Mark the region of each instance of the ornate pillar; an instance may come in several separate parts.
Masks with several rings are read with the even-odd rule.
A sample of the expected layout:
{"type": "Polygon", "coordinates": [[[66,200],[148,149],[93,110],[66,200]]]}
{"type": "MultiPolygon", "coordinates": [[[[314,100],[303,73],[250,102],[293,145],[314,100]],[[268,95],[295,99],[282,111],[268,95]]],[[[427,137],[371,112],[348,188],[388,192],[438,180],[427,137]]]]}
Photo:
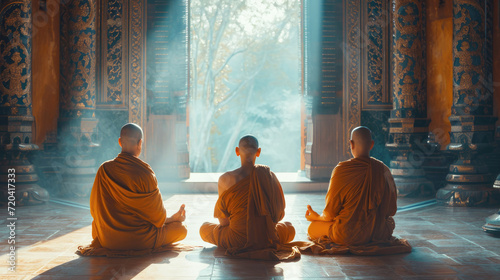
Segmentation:
{"type": "Polygon", "coordinates": [[[2,202],[10,201],[9,197],[15,196],[17,205],[35,204],[47,201],[49,197],[48,192],[37,184],[38,178],[33,165],[28,158],[32,151],[38,150],[38,146],[32,143],[32,124],[34,119],[31,110],[32,105],[31,78],[31,33],[32,29],[31,12],[31,1],[27,0],[17,1],[0,1],[0,168],[1,196],[2,202]]]}
{"type": "Polygon", "coordinates": [[[432,183],[427,180],[422,165],[425,159],[425,140],[427,136],[429,120],[427,116],[425,41],[425,1],[415,0],[392,0],[393,20],[393,54],[392,61],[393,83],[392,87],[393,95],[393,107],[389,121],[390,125],[389,140],[386,146],[393,156],[390,166],[400,196],[414,195],[434,190],[432,183]]]}
{"type": "Polygon", "coordinates": [[[61,2],[61,34],[60,47],[61,51],[60,104],[60,113],[58,127],[60,153],[64,156],[63,182],[61,191],[62,195],[81,196],[87,196],[90,192],[96,171],[96,164],[94,152],[98,145],[94,143],[97,136],[96,131],[97,121],[95,117],[96,101],[96,14],[96,0],[67,0],[61,2]]]}
{"type": "Polygon", "coordinates": [[[450,118],[451,126],[449,150],[458,154],[458,160],[451,165],[447,177],[447,185],[437,193],[437,200],[451,206],[473,206],[491,204],[494,200],[496,192],[492,187],[493,179],[488,172],[488,168],[478,156],[480,152],[491,149],[494,138],[493,96],[492,85],[492,9],[492,0],[455,0],[453,9],[454,13],[453,48],[454,71],[453,76],[453,99],[452,114],[450,118]]]}

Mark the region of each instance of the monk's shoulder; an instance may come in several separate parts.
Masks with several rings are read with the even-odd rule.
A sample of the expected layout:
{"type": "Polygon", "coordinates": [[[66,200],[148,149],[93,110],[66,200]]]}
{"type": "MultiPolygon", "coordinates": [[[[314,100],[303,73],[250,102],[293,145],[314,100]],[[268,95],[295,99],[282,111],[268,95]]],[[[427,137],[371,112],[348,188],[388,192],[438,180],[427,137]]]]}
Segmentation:
{"type": "Polygon", "coordinates": [[[272,173],[272,171],[271,171],[269,166],[260,164],[256,164],[255,166],[256,170],[270,172],[272,173]]]}
{"type": "Polygon", "coordinates": [[[275,178],[275,174],[271,171],[270,167],[266,165],[256,164],[255,167],[255,171],[259,177],[264,175],[272,177],[274,176],[275,178]]]}
{"type": "Polygon", "coordinates": [[[220,185],[220,183],[225,183],[231,176],[230,172],[226,172],[224,173],[220,176],[218,181],[220,185]]]}
{"type": "Polygon", "coordinates": [[[233,185],[234,177],[234,171],[231,171],[224,173],[219,177],[218,184],[218,190],[219,194],[221,194],[233,185]]]}
{"type": "Polygon", "coordinates": [[[114,159],[110,160],[108,160],[104,162],[99,166],[98,171],[98,172],[101,171],[105,171],[105,170],[110,168],[114,166],[116,164],[114,159]]]}
{"type": "Polygon", "coordinates": [[[384,163],[381,161],[375,158],[372,157],[370,158],[372,166],[376,166],[375,167],[380,169],[384,171],[390,171],[389,167],[384,163]]]}
{"type": "Polygon", "coordinates": [[[377,159],[373,158],[371,158],[371,160],[372,170],[378,174],[382,175],[386,182],[390,182],[388,183],[394,182],[394,179],[390,170],[390,168],[381,161],[377,159]]]}
{"type": "Polygon", "coordinates": [[[341,161],[336,165],[333,171],[334,173],[340,171],[341,171],[350,167],[353,165],[353,159],[348,159],[350,160],[341,161]]]}

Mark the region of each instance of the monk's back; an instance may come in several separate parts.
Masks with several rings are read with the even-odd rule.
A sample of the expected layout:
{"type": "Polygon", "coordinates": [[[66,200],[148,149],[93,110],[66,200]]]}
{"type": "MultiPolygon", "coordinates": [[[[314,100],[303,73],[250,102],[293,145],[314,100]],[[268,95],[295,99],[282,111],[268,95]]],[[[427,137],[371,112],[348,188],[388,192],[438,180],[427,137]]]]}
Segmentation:
{"type": "Polygon", "coordinates": [[[115,159],[102,164],[97,173],[90,199],[91,213],[94,218],[93,229],[98,236],[102,246],[112,249],[137,249],[152,248],[155,243],[155,232],[157,227],[161,227],[166,216],[154,173],[146,163],[137,158],[122,153],[115,159]]]}
{"type": "MultiPolygon", "coordinates": [[[[214,216],[217,218],[225,218],[229,219],[229,225],[227,229],[221,228],[219,244],[226,248],[236,247],[241,248],[247,243],[248,232],[255,228],[247,228],[248,223],[253,225],[255,213],[265,208],[268,214],[275,223],[283,218],[285,205],[282,189],[274,175],[267,166],[256,165],[252,173],[225,190],[219,197],[215,206],[214,216]],[[257,206],[255,203],[249,204],[250,195],[269,198],[261,201],[264,205],[257,206]]],[[[260,224],[256,224],[255,229],[264,232],[268,229],[260,224]]],[[[231,177],[226,180],[231,183],[231,177]]],[[[257,215],[262,219],[261,215],[257,215]]],[[[272,230],[275,230],[273,226],[272,230]]]]}
{"type": "Polygon", "coordinates": [[[133,192],[151,192],[156,188],[157,182],[154,173],[148,164],[137,158],[136,159],[132,158],[120,156],[112,160],[103,163],[102,167],[114,182],[115,182],[122,187],[133,192]]]}
{"type": "Polygon", "coordinates": [[[248,176],[240,180],[232,186],[220,196],[220,208],[227,212],[226,214],[230,219],[229,227],[236,233],[242,237],[246,236],[247,223],[248,201],[249,189],[250,177],[248,176]]]}
{"type": "Polygon", "coordinates": [[[392,230],[388,232],[386,224],[387,218],[395,214],[396,207],[395,200],[396,193],[394,184],[388,168],[381,162],[373,158],[355,158],[350,160],[340,163],[335,169],[332,175],[332,180],[329,191],[327,195],[327,207],[325,211],[329,208],[334,209],[338,209],[338,215],[332,214],[335,218],[332,230],[332,238],[337,244],[353,245],[366,243],[375,239],[387,239],[392,235],[392,230]]]}

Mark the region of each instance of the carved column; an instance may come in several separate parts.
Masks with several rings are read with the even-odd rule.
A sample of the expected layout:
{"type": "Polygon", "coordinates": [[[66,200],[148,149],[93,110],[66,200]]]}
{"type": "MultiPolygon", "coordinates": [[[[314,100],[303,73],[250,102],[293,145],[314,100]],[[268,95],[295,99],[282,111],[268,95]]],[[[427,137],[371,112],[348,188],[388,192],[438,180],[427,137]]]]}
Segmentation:
{"type": "Polygon", "coordinates": [[[49,200],[48,192],[37,184],[38,178],[33,165],[28,158],[32,151],[38,150],[38,146],[32,143],[32,125],[34,119],[32,115],[31,66],[31,38],[32,34],[31,7],[31,1],[25,0],[21,1],[0,1],[0,161],[1,203],[10,201],[9,196],[15,195],[17,205],[8,205],[15,206],[40,203],[49,200]]]}
{"type": "Polygon", "coordinates": [[[492,10],[492,0],[455,0],[453,9],[454,13],[453,48],[454,71],[453,76],[453,99],[452,114],[450,118],[451,126],[449,150],[458,154],[458,160],[451,165],[447,179],[447,185],[437,193],[437,200],[451,206],[475,206],[493,203],[496,191],[492,188],[493,178],[488,172],[488,168],[478,156],[480,152],[491,149],[494,137],[494,128],[492,84],[492,34],[491,30],[492,10]]]}
{"type": "Polygon", "coordinates": [[[63,182],[61,191],[63,195],[78,196],[87,196],[90,192],[96,171],[96,165],[94,151],[98,145],[94,143],[97,136],[96,131],[97,121],[95,117],[96,101],[96,22],[96,0],[67,0],[61,2],[61,34],[60,47],[61,51],[60,104],[60,113],[58,127],[58,132],[60,151],[64,156],[63,182]]]}
{"type": "Polygon", "coordinates": [[[415,0],[392,0],[393,10],[393,50],[392,65],[393,79],[392,83],[393,99],[393,109],[389,120],[390,126],[389,142],[385,145],[393,156],[390,166],[400,196],[421,194],[433,189],[432,183],[427,180],[422,165],[425,159],[424,144],[427,136],[429,120],[427,116],[425,45],[425,1],[415,0]]]}

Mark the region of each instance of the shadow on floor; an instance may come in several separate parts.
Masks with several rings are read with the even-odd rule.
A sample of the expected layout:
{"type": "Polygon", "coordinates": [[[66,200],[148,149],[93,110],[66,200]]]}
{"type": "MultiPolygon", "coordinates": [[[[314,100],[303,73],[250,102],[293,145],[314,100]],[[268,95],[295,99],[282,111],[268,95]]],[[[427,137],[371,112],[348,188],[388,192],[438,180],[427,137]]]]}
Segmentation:
{"type": "Polygon", "coordinates": [[[210,248],[204,248],[200,251],[196,252],[192,252],[186,256],[186,260],[194,262],[202,262],[211,266],[211,270],[210,274],[205,273],[209,270],[201,271],[198,275],[198,279],[204,279],[210,277],[213,279],[258,279],[276,278],[280,279],[284,276],[283,269],[277,266],[279,264],[288,264],[293,265],[292,263],[298,262],[300,260],[296,260],[289,262],[283,262],[232,258],[225,256],[225,250],[214,246],[210,248]]]}
{"type": "Polygon", "coordinates": [[[35,279],[109,279],[132,279],[144,270],[153,264],[170,264],[172,260],[179,256],[179,252],[163,252],[148,256],[129,258],[86,257],[80,257],[52,268],[39,274],[35,279]],[[57,278],[62,276],[64,278],[57,278]]]}

